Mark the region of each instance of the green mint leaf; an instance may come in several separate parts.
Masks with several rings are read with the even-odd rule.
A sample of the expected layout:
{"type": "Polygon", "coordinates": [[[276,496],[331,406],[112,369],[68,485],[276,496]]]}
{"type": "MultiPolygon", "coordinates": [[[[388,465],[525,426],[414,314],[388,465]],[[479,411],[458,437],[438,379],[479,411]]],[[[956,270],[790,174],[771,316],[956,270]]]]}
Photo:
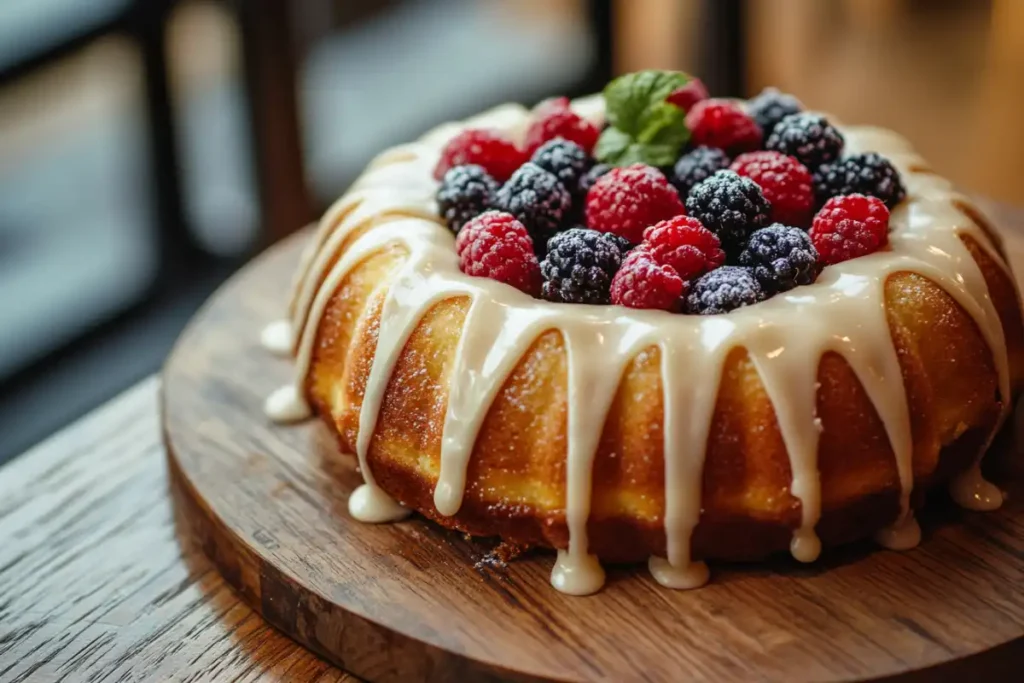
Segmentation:
{"type": "Polygon", "coordinates": [[[602,162],[617,165],[626,165],[619,162],[633,143],[632,138],[626,133],[614,127],[608,127],[601,134],[594,148],[594,157],[602,162]]]}
{"type": "Polygon", "coordinates": [[[657,139],[647,142],[638,142],[627,134],[614,128],[607,128],[602,133],[595,147],[594,154],[599,161],[617,166],[626,166],[639,163],[660,167],[671,165],[676,161],[682,143],[676,144],[670,133],[664,132],[659,136],[667,139],[666,143],[657,139]]]}
{"type": "Polygon", "coordinates": [[[673,147],[678,151],[686,143],[690,136],[690,132],[685,123],[685,112],[675,106],[662,101],[648,109],[641,119],[640,130],[636,137],[638,142],[645,144],[662,145],[673,147]]]}
{"type": "Polygon", "coordinates": [[[684,86],[691,80],[690,76],[682,72],[650,70],[622,75],[609,83],[604,90],[607,120],[611,126],[636,137],[641,131],[645,112],[652,107],[664,103],[666,97],[675,90],[684,86]]]}

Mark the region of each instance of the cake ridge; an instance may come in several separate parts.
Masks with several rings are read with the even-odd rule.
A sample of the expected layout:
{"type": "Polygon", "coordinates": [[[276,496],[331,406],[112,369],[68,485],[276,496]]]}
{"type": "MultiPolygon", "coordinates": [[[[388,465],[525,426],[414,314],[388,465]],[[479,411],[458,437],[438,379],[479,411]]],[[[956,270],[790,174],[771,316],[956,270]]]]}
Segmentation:
{"type": "MultiPolygon", "coordinates": [[[[476,436],[496,395],[525,351],[544,331],[557,330],[563,337],[568,371],[566,513],[569,547],[560,551],[552,581],[569,593],[587,593],[601,587],[600,564],[588,553],[587,524],[591,511],[593,462],[609,408],[629,362],[645,349],[656,346],[662,353],[661,388],[664,399],[665,529],[667,550],[665,562],[651,561],[652,574],[667,586],[666,567],[699,580],[702,566],[690,557],[691,535],[700,518],[701,476],[724,360],[735,347],[747,350],[775,412],[792,470],[791,492],[801,503],[801,523],[793,533],[792,554],[802,561],[815,560],[821,547],[814,529],[820,515],[821,489],[817,466],[820,423],[816,415],[817,375],[822,356],[834,350],[850,365],[882,420],[895,457],[900,483],[900,513],[892,529],[916,528],[908,502],[913,488],[912,441],[908,401],[885,309],[884,282],[896,272],[921,274],[950,295],[974,320],[991,353],[999,384],[1002,422],[1010,407],[1009,361],[1005,336],[981,269],[961,240],[964,233],[990,253],[995,250],[987,233],[956,205],[967,201],[938,175],[908,170],[918,157],[907,146],[888,154],[907,179],[908,198],[892,215],[891,249],[829,267],[815,283],[722,316],[679,316],[607,306],[566,306],[537,301],[511,287],[460,273],[451,234],[437,222],[431,170],[448,135],[462,129],[451,125],[421,142],[384,153],[321,221],[319,245],[298,279],[291,325],[297,358],[296,381],[290,392],[302,409],[286,402],[278,417],[310,413],[304,394],[320,318],[337,286],[360,261],[391,244],[403,244],[409,254],[388,281],[376,350],[359,415],[357,455],[367,488],[353,498],[386,506],[368,460],[371,440],[395,362],[422,316],[437,302],[465,294],[472,298],[457,348],[441,442],[441,469],[434,495],[436,511],[450,517],[460,509],[476,436]],[[424,214],[371,224],[383,214],[411,206],[424,214]],[[353,232],[370,224],[338,257],[335,253],[353,232]]],[[[895,134],[844,129],[850,148],[888,147],[895,134]]],[[[495,118],[506,131],[523,127],[527,114],[523,108],[503,108],[495,118]]],[[[976,464],[959,479],[964,486],[983,486],[976,464]]],[[[379,511],[352,511],[381,522],[379,511]]],[[[487,125],[486,113],[463,125],[487,125]]],[[[398,517],[396,506],[382,517],[398,517]]]]}

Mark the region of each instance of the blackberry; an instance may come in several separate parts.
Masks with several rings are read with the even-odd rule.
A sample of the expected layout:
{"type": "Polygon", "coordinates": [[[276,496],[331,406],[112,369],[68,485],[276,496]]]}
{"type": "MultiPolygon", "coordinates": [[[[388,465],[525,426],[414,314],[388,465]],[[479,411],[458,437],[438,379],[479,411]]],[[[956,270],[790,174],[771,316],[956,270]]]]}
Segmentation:
{"type": "Polygon", "coordinates": [[[732,171],[722,170],[692,188],[686,200],[687,215],[697,219],[708,229],[716,234],[726,252],[737,252],[742,248],[749,234],[767,224],[771,210],[771,204],[764,196],[761,189],[755,182],[732,171]]]}
{"type": "Polygon", "coordinates": [[[603,233],[606,237],[608,239],[618,246],[623,258],[636,246],[626,238],[614,233],[603,233]]]}
{"type": "Polygon", "coordinates": [[[557,232],[562,221],[571,210],[571,196],[555,175],[533,163],[528,162],[522,165],[496,193],[494,201],[495,208],[513,215],[526,226],[536,244],[541,244],[548,238],[557,232]]]}
{"type": "Polygon", "coordinates": [[[765,294],[769,295],[790,290],[799,285],[812,284],[821,270],[818,254],[806,231],[777,223],[752,233],[746,246],[739,256],[739,265],[749,267],[765,294]]]}
{"type": "Polygon", "coordinates": [[[597,163],[581,176],[578,182],[577,188],[578,196],[585,198],[590,189],[597,180],[597,179],[606,174],[613,169],[613,166],[603,163],[597,163]]]}
{"type": "Polygon", "coordinates": [[[688,152],[679,158],[671,172],[666,174],[679,193],[681,197],[686,197],[694,185],[698,184],[712,175],[719,170],[728,169],[731,160],[722,149],[703,146],[699,146],[688,152]]]}
{"type": "Polygon", "coordinates": [[[766,297],[751,269],[737,266],[723,266],[708,273],[695,280],[686,298],[686,309],[688,313],[706,315],[725,313],[734,309],[760,302],[766,297]]]}
{"type": "Polygon", "coordinates": [[[471,164],[452,167],[444,174],[436,196],[440,215],[453,233],[458,234],[465,223],[490,208],[494,195],[498,188],[498,184],[482,166],[471,164]]]}
{"type": "Polygon", "coordinates": [[[818,208],[832,197],[854,194],[862,194],[879,198],[891,210],[904,199],[906,192],[898,172],[888,159],[874,152],[852,155],[835,163],[823,165],[814,174],[814,188],[818,208]]]}
{"type": "Polygon", "coordinates": [[[766,149],[779,152],[794,157],[813,172],[822,165],[834,161],[840,157],[844,143],[844,139],[840,132],[828,122],[825,117],[810,113],[799,113],[786,116],[777,125],[765,144],[766,149]]]}
{"type": "Polygon", "coordinates": [[[766,139],[772,133],[778,123],[788,115],[799,113],[803,110],[802,104],[794,96],[781,92],[774,87],[764,88],[760,94],[748,101],[747,106],[747,111],[760,126],[766,139]]]}
{"type": "Polygon", "coordinates": [[[563,185],[573,196],[574,201],[578,201],[580,197],[580,180],[595,163],[582,147],[576,143],[562,138],[556,138],[545,143],[534,153],[530,161],[555,175],[563,185]]]}
{"type": "Polygon", "coordinates": [[[553,236],[547,243],[547,255],[541,264],[541,272],[544,279],[542,287],[542,297],[550,301],[567,303],[606,304],[610,303],[609,289],[613,278],[621,263],[623,256],[619,241],[609,234],[585,228],[573,228],[553,236]]]}

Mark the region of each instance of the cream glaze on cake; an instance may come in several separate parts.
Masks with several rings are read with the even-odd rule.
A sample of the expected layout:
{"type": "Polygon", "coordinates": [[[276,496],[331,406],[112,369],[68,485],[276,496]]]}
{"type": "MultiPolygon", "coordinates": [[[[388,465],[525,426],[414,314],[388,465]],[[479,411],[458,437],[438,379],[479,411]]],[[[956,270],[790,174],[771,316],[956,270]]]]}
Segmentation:
{"type": "MultiPolygon", "coordinates": [[[[372,523],[399,519],[409,513],[375,483],[366,455],[395,362],[423,314],[439,301],[462,295],[472,299],[452,368],[434,503],[441,515],[457,514],[464,494],[468,461],[489,406],[524,353],[542,332],[558,329],[566,343],[568,367],[566,519],[569,532],[568,548],[560,550],[550,580],[559,591],[582,595],[600,590],[605,578],[599,561],[588,552],[587,523],[590,512],[592,465],[606,415],[627,364],[646,347],[659,347],[664,395],[665,529],[668,557],[651,557],[648,568],[658,582],[670,588],[693,588],[707,582],[707,566],[690,558],[690,540],[701,514],[701,483],[705,450],[725,358],[734,347],[746,348],[774,407],[792,469],[791,493],[801,502],[802,519],[791,540],[792,556],[805,563],[817,559],[822,546],[814,530],[822,511],[817,455],[821,424],[816,416],[817,362],[827,351],[840,353],[850,365],[882,419],[895,456],[901,489],[901,513],[894,524],[877,535],[878,543],[897,550],[915,546],[921,535],[908,501],[913,488],[911,426],[902,376],[885,311],[883,285],[890,274],[916,272],[941,286],[974,320],[993,355],[1005,419],[1011,402],[1007,344],[982,273],[959,236],[969,234],[1004,270],[1008,268],[986,233],[958,207],[971,203],[931,171],[904,139],[886,130],[862,127],[842,128],[848,153],[876,151],[888,157],[902,173],[909,195],[891,215],[890,249],[825,268],[817,282],[720,316],[690,316],[615,307],[555,304],[537,300],[504,284],[460,273],[452,235],[438,219],[432,170],[446,141],[465,127],[488,127],[521,137],[529,111],[509,104],[461,123],[445,124],[414,143],[384,151],[325,216],[303,255],[289,308],[290,319],[269,325],[261,338],[268,349],[296,355],[295,382],[274,392],[264,406],[270,418],[284,422],[307,418],[311,412],[304,393],[319,323],[333,293],[351,269],[372,254],[392,245],[403,245],[409,255],[389,283],[380,318],[377,346],[359,417],[357,456],[365,483],[352,494],[348,509],[355,518],[372,523]]],[[[994,509],[1002,503],[1001,491],[983,479],[978,462],[950,484],[956,502],[973,509],[994,509]]],[[[603,117],[603,100],[598,96],[575,101],[574,108],[597,121],[603,117]]]]}

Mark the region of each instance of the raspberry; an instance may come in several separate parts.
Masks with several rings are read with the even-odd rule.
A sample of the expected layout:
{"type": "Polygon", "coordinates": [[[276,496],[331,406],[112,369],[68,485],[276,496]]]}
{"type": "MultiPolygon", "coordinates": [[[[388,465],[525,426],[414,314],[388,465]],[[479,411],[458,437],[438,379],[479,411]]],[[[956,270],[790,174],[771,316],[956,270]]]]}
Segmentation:
{"type": "Polygon", "coordinates": [[[594,166],[594,160],[577,144],[571,141],[559,138],[544,143],[533,155],[530,161],[555,175],[563,185],[577,199],[585,195],[585,190],[581,193],[579,188],[581,179],[594,166]]]}
{"type": "Polygon", "coordinates": [[[526,160],[527,156],[509,140],[494,131],[483,129],[467,129],[452,138],[445,147],[433,173],[434,179],[441,180],[449,169],[455,166],[470,164],[481,165],[498,183],[507,180],[526,160]]]}
{"type": "Polygon", "coordinates": [[[709,177],[719,170],[729,168],[730,158],[723,150],[713,147],[699,146],[683,155],[676,163],[670,179],[682,198],[686,197],[693,186],[709,177]]]}
{"type": "Polygon", "coordinates": [[[809,232],[813,244],[825,264],[833,264],[869,254],[888,243],[889,211],[880,199],[859,194],[830,198],[815,217],[809,232]]]}
{"type": "Polygon", "coordinates": [[[785,226],[777,223],[756,231],[751,235],[746,247],[739,256],[739,264],[750,268],[764,292],[769,295],[790,290],[799,285],[812,284],[820,272],[821,267],[818,260],[818,254],[807,232],[798,228],[785,226]]]}
{"type": "Polygon", "coordinates": [[[600,134],[598,127],[571,110],[568,98],[563,97],[547,100],[539,104],[533,111],[533,120],[526,132],[525,141],[526,154],[531,155],[544,143],[555,138],[560,137],[578,144],[586,153],[590,154],[600,134]]]}
{"type": "Polygon", "coordinates": [[[491,203],[498,186],[494,179],[479,165],[454,166],[445,173],[436,196],[440,213],[451,231],[457,234],[466,222],[490,208],[491,203]]]}
{"type": "Polygon", "coordinates": [[[612,281],[610,292],[612,303],[632,308],[645,309],[675,310],[679,307],[681,298],[685,295],[689,285],[670,266],[658,264],[646,249],[637,248],[627,256],[612,281]]]}
{"type": "Polygon", "coordinates": [[[512,286],[531,295],[536,295],[540,287],[540,272],[532,241],[525,227],[511,215],[493,210],[484,213],[466,223],[456,238],[455,246],[462,272],[470,276],[487,277],[512,286]]]}
{"type": "Polygon", "coordinates": [[[690,280],[722,265],[725,260],[725,253],[721,248],[719,239],[695,218],[683,216],[678,216],[661,222],[644,230],[644,240],[641,246],[657,264],[669,266],[684,280],[690,280]]]}
{"type": "Polygon", "coordinates": [[[772,205],[770,220],[787,225],[808,228],[814,209],[814,193],[812,189],[812,177],[807,168],[794,158],[773,151],[760,151],[741,155],[735,159],[730,168],[741,176],[748,177],[760,186],[765,197],[772,205]]]}
{"type": "Polygon", "coordinates": [[[805,112],[786,116],[777,125],[765,144],[766,149],[779,152],[794,157],[812,172],[823,164],[831,162],[839,158],[844,144],[844,139],[841,133],[822,116],[805,112]]]}
{"type": "Polygon", "coordinates": [[[690,110],[697,102],[708,99],[709,94],[705,86],[700,79],[693,78],[684,86],[672,92],[666,99],[667,102],[681,109],[685,112],[690,110]]]}
{"type": "Polygon", "coordinates": [[[704,275],[694,282],[686,298],[686,311],[693,314],[708,315],[724,313],[741,307],[758,303],[764,299],[764,293],[750,269],[736,266],[723,266],[704,275]]]}
{"type": "Polygon", "coordinates": [[[556,235],[548,241],[546,257],[540,266],[543,277],[542,296],[549,301],[569,303],[609,304],[609,288],[613,277],[621,264],[622,256],[618,241],[604,233],[584,228],[573,228],[556,235]]]}
{"type": "Polygon", "coordinates": [[[667,218],[683,214],[685,210],[676,190],[658,169],[642,164],[636,164],[626,167],[615,168],[599,178],[589,190],[586,201],[586,222],[590,228],[604,232],[612,232],[635,244],[640,242],[645,228],[667,218]]]}
{"type": "Polygon", "coordinates": [[[721,148],[731,156],[747,151],[755,150],[761,147],[763,138],[762,131],[756,122],[741,109],[739,105],[729,100],[715,99],[707,99],[696,103],[687,113],[686,124],[692,132],[691,140],[693,145],[721,148]]]}
{"type": "Polygon", "coordinates": [[[581,176],[577,185],[578,195],[585,201],[587,194],[598,178],[599,178],[611,171],[613,167],[611,165],[603,163],[597,163],[588,171],[581,176]]]}
{"type": "Polygon", "coordinates": [[[739,251],[751,232],[766,225],[771,211],[771,205],[755,182],[728,170],[718,172],[692,189],[686,200],[687,213],[701,222],[706,228],[715,233],[727,251],[739,251]]]}
{"type": "Polygon", "coordinates": [[[567,215],[571,207],[571,196],[555,175],[529,162],[520,167],[504,185],[495,194],[494,207],[511,214],[524,224],[537,244],[541,244],[558,230],[562,221],[567,215]]]}
{"type": "Polygon", "coordinates": [[[799,113],[803,110],[803,106],[794,96],[780,92],[775,88],[770,87],[764,89],[760,94],[750,100],[747,104],[747,112],[751,115],[761,128],[765,137],[769,137],[779,122],[788,115],[799,113]]]}
{"type": "Polygon", "coordinates": [[[862,194],[876,197],[882,200],[890,210],[906,197],[906,192],[899,173],[889,160],[876,153],[854,154],[837,162],[820,167],[814,175],[815,191],[820,206],[832,197],[851,194],[862,194]]]}

